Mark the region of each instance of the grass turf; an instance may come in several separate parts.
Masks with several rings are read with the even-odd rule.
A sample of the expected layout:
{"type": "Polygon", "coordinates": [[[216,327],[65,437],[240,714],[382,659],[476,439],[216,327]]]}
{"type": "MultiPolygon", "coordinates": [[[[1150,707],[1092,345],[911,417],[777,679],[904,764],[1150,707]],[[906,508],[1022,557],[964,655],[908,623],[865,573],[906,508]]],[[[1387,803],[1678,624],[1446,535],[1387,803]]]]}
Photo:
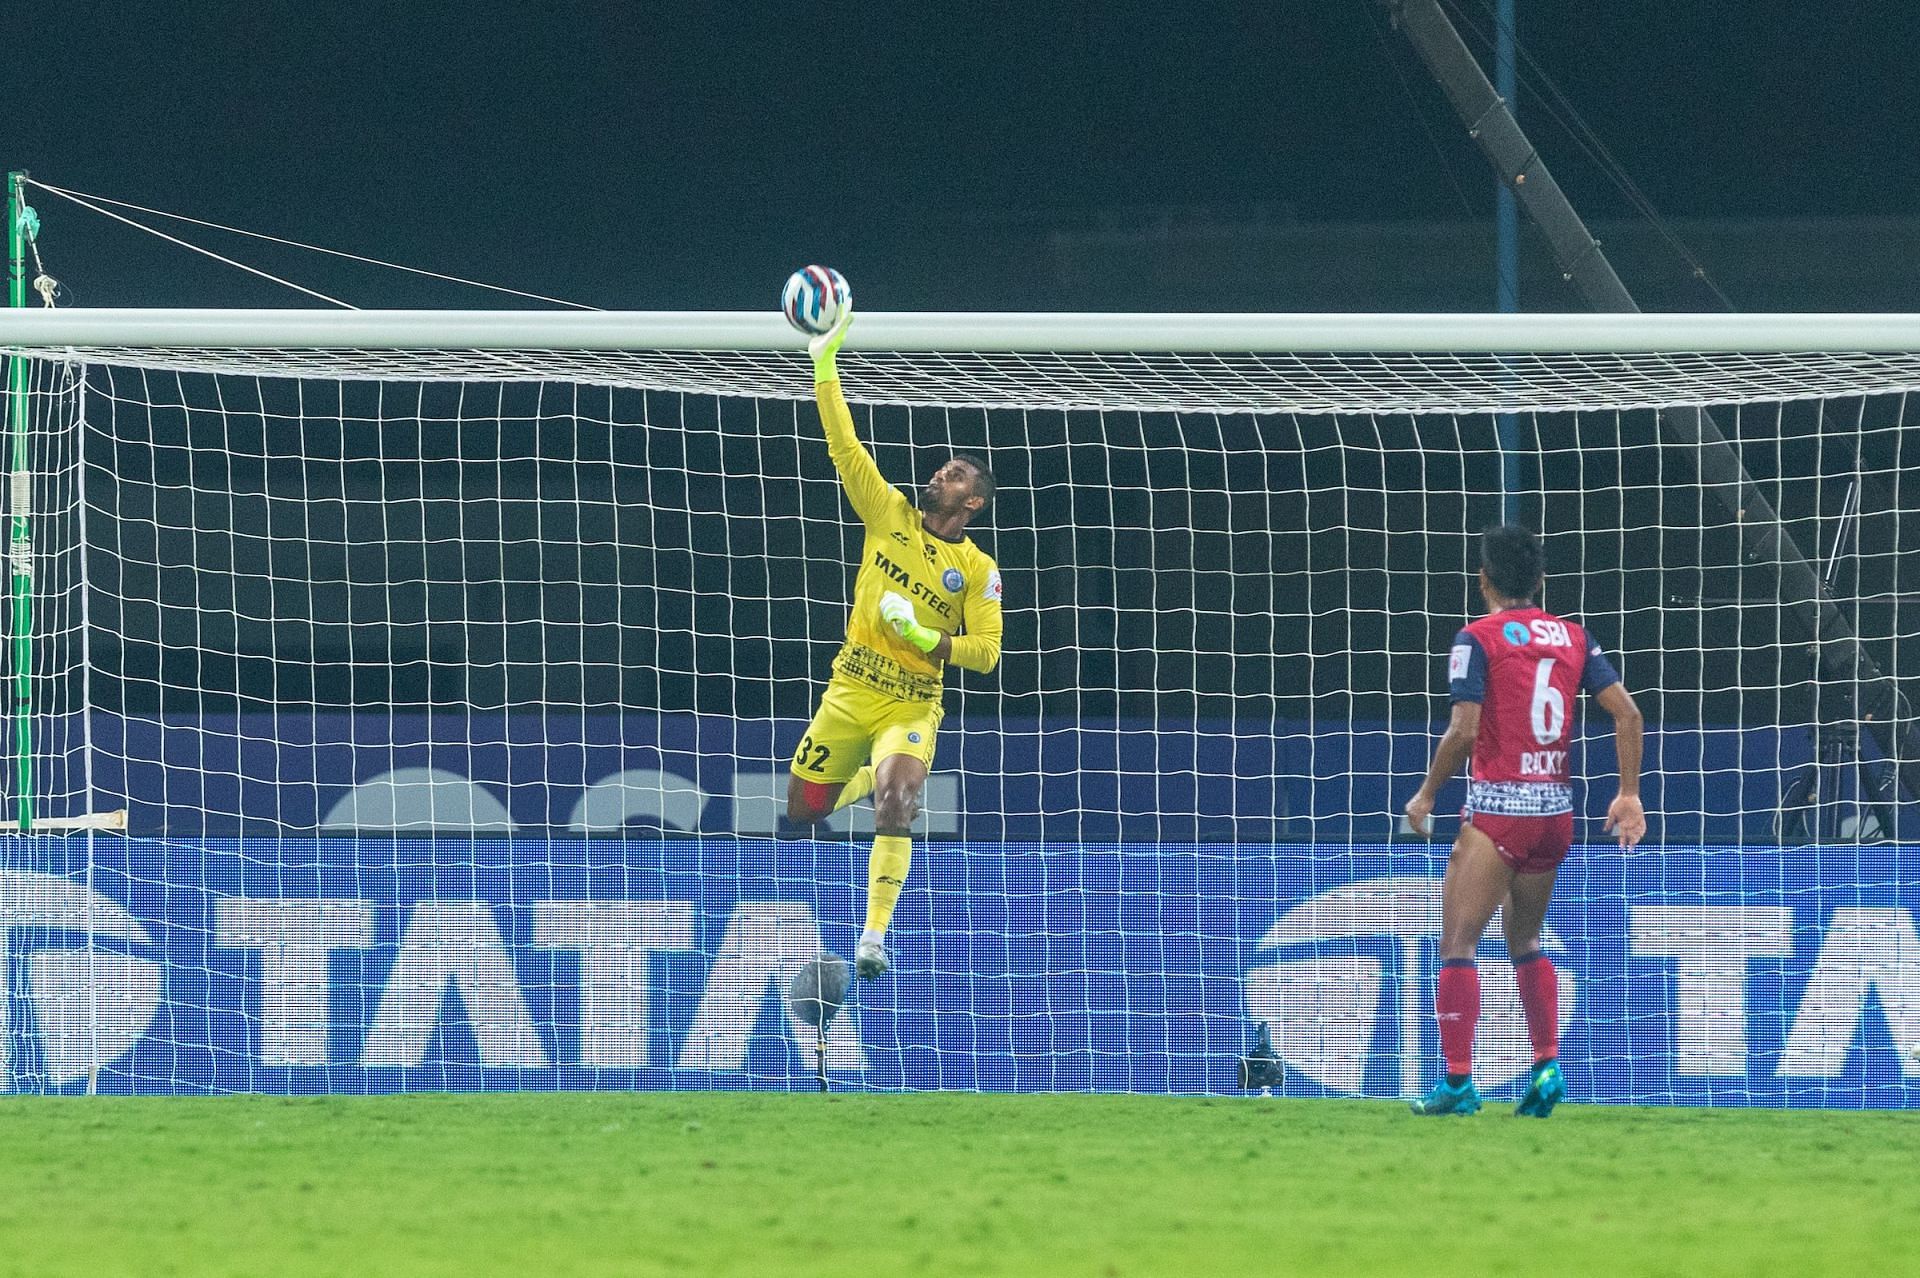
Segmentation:
{"type": "Polygon", "coordinates": [[[1490,1110],[1472,1119],[1414,1119],[1399,1105],[1363,1102],[1072,1096],[713,1094],[700,1093],[193,1099],[15,1098],[0,1103],[0,1272],[41,1275],[574,1274],[1090,1275],[1221,1274],[1791,1274],[1920,1272],[1920,1125],[1910,1113],[1766,1112],[1565,1107],[1544,1124],[1490,1110]]]}

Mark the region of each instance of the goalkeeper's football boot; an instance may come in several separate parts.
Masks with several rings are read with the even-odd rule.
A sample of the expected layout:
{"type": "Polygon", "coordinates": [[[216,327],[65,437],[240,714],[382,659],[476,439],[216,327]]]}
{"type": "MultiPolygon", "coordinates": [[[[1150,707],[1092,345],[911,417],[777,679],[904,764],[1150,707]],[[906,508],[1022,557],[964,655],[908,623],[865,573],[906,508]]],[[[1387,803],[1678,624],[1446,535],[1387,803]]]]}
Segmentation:
{"type": "Polygon", "coordinates": [[[1478,1112],[1482,1105],[1482,1099],[1470,1077],[1458,1087],[1451,1085],[1444,1077],[1423,1097],[1408,1101],[1413,1114],[1429,1116],[1448,1115],[1466,1116],[1478,1112]]]}
{"type": "Polygon", "coordinates": [[[1514,1111],[1516,1116],[1548,1117],[1559,1102],[1565,1098],[1567,1091],[1564,1076],[1556,1060],[1547,1060],[1534,1067],[1528,1088],[1514,1111]]]}
{"type": "Polygon", "coordinates": [[[861,980],[873,980],[885,974],[890,970],[891,962],[884,945],[879,942],[862,942],[856,947],[855,962],[855,971],[861,980]]]}

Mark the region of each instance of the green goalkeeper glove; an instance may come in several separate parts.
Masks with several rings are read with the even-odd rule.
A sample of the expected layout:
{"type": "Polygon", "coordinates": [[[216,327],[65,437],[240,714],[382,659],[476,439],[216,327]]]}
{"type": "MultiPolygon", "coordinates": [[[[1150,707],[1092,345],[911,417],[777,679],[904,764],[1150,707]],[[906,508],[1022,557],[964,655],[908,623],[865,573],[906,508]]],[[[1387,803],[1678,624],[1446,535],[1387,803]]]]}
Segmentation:
{"type": "Polygon", "coordinates": [[[903,639],[923,652],[929,653],[936,647],[941,636],[939,632],[918,624],[910,600],[896,592],[888,591],[882,596],[879,607],[882,617],[903,639]]]}
{"type": "Polygon", "coordinates": [[[852,302],[850,298],[844,308],[840,319],[825,333],[809,339],[808,348],[813,361],[816,382],[838,381],[836,356],[844,341],[853,318],[852,302]]]}

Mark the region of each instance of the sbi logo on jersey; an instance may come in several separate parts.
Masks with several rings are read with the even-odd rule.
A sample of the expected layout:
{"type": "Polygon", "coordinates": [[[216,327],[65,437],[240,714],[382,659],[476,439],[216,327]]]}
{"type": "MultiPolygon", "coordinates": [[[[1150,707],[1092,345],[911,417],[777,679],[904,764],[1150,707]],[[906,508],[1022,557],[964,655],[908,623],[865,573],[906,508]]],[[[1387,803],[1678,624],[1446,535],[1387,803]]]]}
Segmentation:
{"type": "Polygon", "coordinates": [[[960,591],[964,585],[964,576],[958,569],[950,567],[943,572],[942,579],[942,584],[947,591],[956,593],[960,591]]]}
{"type": "Polygon", "coordinates": [[[29,1014],[34,1032],[22,1042],[17,1035],[0,1036],[0,1088],[14,1076],[39,1077],[56,1087],[85,1079],[132,1049],[145,1033],[157,1012],[162,994],[160,963],[132,951],[152,944],[147,931],[124,908],[89,888],[56,875],[0,870],[0,926],[6,930],[0,950],[0,988],[13,1006],[7,1009],[10,1023],[18,1027],[29,1014]],[[23,1060],[12,1057],[16,1044],[28,1047],[23,1060]]]}
{"type": "Polygon", "coordinates": [[[1571,646],[1570,632],[1564,622],[1543,618],[1535,618],[1530,624],[1512,620],[1502,627],[1503,638],[1511,645],[1516,647],[1525,646],[1534,641],[1550,646],[1567,647],[1571,646]]]}
{"type": "MultiPolygon", "coordinates": [[[[1288,1066],[1334,1092],[1380,1096],[1413,1095],[1423,1091],[1440,1065],[1431,998],[1441,912],[1441,880],[1403,875],[1356,882],[1312,897],[1282,915],[1259,942],[1270,961],[1247,972],[1246,997],[1250,1018],[1269,1023],[1275,1049],[1288,1066]]],[[[1504,955],[1479,958],[1483,1009],[1476,1039],[1475,1078],[1484,1089],[1521,1078],[1531,1066],[1531,1053],[1512,967],[1504,955]]],[[[1564,964],[1564,947],[1552,930],[1544,930],[1541,945],[1556,961],[1559,991],[1558,1017],[1563,1031],[1575,1007],[1575,978],[1564,964]]],[[[1487,931],[1494,946],[1503,948],[1497,923],[1487,931]]]]}

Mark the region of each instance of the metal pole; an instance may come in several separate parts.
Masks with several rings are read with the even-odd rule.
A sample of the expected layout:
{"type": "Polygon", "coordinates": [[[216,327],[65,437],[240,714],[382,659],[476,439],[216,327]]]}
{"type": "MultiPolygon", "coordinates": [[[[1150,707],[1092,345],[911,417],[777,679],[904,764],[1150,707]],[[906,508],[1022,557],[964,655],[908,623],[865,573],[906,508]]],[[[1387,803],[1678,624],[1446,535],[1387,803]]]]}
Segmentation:
{"type": "MultiPolygon", "coordinates": [[[[1519,308],[1517,203],[1512,190],[1505,181],[1497,181],[1495,218],[1496,240],[1496,310],[1503,313],[1516,312],[1519,308]]],[[[1499,97],[1517,121],[1517,82],[1515,56],[1515,0],[1498,0],[1496,12],[1495,85],[1499,97]]]]}
{"type": "MultiPolygon", "coordinates": [[[[1495,197],[1496,267],[1496,312],[1511,313],[1519,311],[1518,244],[1517,202],[1509,185],[1496,180],[1495,197]]],[[[1495,86],[1500,97],[1517,119],[1517,82],[1515,62],[1515,0],[1498,0],[1496,11],[1495,86]]],[[[1523,481],[1519,453],[1519,419],[1514,413],[1498,414],[1497,427],[1503,462],[1502,522],[1517,523],[1521,516],[1520,490],[1523,481]]]]}
{"type": "Polygon", "coordinates": [[[1636,313],[1639,309],[1588,230],[1436,0],[1383,0],[1393,13],[1397,26],[1408,37],[1476,142],[1492,164],[1501,183],[1510,189],[1546,238],[1562,271],[1596,311],[1636,313]]]}
{"type": "MultiPolygon", "coordinates": [[[[31,467],[28,425],[28,360],[17,354],[9,360],[9,437],[10,457],[9,550],[12,624],[10,630],[17,825],[22,833],[33,829],[32,688],[32,616],[31,467]]],[[[26,247],[33,215],[24,198],[24,170],[8,173],[9,307],[26,307],[26,247]]]]}
{"type": "MultiPolygon", "coordinates": [[[[1853,711],[1896,767],[1908,796],[1920,801],[1920,752],[1895,682],[1880,670],[1710,414],[1695,407],[1660,410],[1659,426],[1694,464],[1701,487],[1732,517],[1742,539],[1744,565],[1773,569],[1784,628],[1809,647],[1817,670],[1829,681],[1858,688],[1853,711]]],[[[1549,242],[1561,270],[1596,312],[1638,312],[1639,308],[1571,204],[1435,0],[1383,0],[1440,85],[1473,138],[1549,242]]]]}

